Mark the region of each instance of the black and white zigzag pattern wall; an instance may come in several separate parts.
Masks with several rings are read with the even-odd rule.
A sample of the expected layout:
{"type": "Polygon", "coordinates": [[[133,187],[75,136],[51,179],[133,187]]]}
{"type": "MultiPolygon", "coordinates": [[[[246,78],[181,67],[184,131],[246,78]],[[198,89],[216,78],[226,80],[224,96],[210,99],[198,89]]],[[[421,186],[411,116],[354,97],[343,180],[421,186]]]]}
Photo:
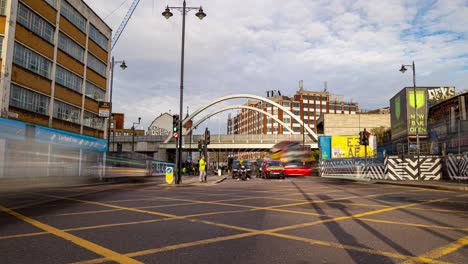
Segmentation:
{"type": "Polygon", "coordinates": [[[420,157],[419,163],[417,157],[406,157],[402,158],[397,156],[387,156],[384,163],[385,171],[384,169],[385,179],[390,180],[440,180],[442,177],[442,159],[439,157],[420,157]],[[418,166],[419,164],[420,176],[418,178],[418,166]]]}
{"type": "MultiPolygon", "coordinates": [[[[440,180],[442,177],[442,158],[438,157],[420,157],[419,164],[420,175],[418,178],[418,161],[417,157],[406,157],[402,158],[398,156],[386,156],[383,165],[379,159],[367,159],[367,166],[365,166],[366,163],[365,159],[334,159],[320,162],[320,175],[324,177],[331,176],[352,176],[358,178],[362,178],[374,180],[440,180]]],[[[468,174],[468,157],[459,163],[461,164],[460,170],[463,170],[468,174]]],[[[455,175],[459,170],[458,170],[452,175],[455,175]]]]}
{"type": "Polygon", "coordinates": [[[460,155],[453,155],[449,154],[446,159],[445,162],[447,172],[449,179],[454,180],[468,180],[468,154],[460,155]]]}
{"type": "Polygon", "coordinates": [[[367,160],[367,166],[365,166],[366,160],[361,158],[341,158],[343,159],[322,160],[320,163],[320,175],[324,177],[329,176],[344,176],[342,175],[350,176],[354,176],[358,178],[379,179],[383,179],[384,167],[382,161],[377,159],[369,158],[367,160]]]}

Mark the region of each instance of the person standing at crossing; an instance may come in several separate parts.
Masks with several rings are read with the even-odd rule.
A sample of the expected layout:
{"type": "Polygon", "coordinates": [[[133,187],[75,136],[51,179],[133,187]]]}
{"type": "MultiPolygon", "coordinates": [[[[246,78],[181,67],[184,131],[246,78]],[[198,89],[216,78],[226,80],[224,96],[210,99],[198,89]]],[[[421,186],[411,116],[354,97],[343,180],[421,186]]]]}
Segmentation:
{"type": "Polygon", "coordinates": [[[200,174],[199,178],[200,182],[207,182],[207,177],[205,167],[205,162],[204,155],[202,155],[199,161],[199,168],[200,174]]]}

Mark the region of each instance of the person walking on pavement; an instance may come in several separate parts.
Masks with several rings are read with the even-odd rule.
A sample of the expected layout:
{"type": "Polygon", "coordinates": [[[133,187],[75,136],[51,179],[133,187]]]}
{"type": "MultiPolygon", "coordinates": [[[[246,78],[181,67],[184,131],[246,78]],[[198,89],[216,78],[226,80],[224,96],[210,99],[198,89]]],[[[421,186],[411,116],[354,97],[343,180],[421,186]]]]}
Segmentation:
{"type": "Polygon", "coordinates": [[[199,161],[199,168],[200,174],[199,178],[200,182],[207,182],[207,177],[205,168],[205,164],[204,155],[202,155],[199,161]]]}

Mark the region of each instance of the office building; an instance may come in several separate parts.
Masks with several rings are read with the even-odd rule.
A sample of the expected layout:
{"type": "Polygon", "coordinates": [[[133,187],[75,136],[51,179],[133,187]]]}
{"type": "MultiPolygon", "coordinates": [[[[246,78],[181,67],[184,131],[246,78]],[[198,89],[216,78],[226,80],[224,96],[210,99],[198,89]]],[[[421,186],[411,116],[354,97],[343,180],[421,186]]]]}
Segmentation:
{"type": "Polygon", "coordinates": [[[0,40],[1,58],[0,105],[1,117],[97,138],[104,138],[106,129],[104,118],[99,116],[98,103],[106,100],[108,94],[107,83],[109,72],[111,28],[82,0],[0,0],[0,40]]]}
{"type": "MultiPolygon", "coordinates": [[[[317,134],[317,124],[320,117],[324,114],[355,114],[359,112],[359,108],[357,103],[350,101],[345,101],[343,96],[330,94],[328,91],[308,91],[301,88],[292,96],[285,96],[277,91],[267,91],[267,98],[283,106],[302,120],[317,134]]],[[[242,109],[238,114],[228,119],[228,133],[233,134],[290,134],[290,132],[272,118],[253,110],[247,109],[242,109]]],[[[266,103],[259,101],[248,101],[245,105],[258,108],[272,115],[285,123],[285,125],[292,129],[295,134],[299,134],[303,133],[303,129],[301,125],[289,115],[285,112],[272,104],[266,103]]]]}

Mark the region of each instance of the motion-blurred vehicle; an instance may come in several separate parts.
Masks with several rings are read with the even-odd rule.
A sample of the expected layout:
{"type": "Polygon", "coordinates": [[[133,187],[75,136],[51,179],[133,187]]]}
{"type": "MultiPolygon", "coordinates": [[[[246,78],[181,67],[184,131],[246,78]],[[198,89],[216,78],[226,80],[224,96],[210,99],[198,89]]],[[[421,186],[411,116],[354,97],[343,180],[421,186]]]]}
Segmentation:
{"type": "Polygon", "coordinates": [[[239,160],[234,160],[232,163],[232,168],[231,175],[233,179],[236,179],[237,178],[239,174],[240,162],[239,160]]]}
{"type": "Polygon", "coordinates": [[[284,168],[281,162],[280,161],[272,160],[267,160],[263,162],[262,167],[261,178],[269,179],[270,178],[275,178],[284,179],[285,177],[285,173],[284,168]]]}
{"type": "Polygon", "coordinates": [[[248,165],[250,168],[250,176],[252,176],[259,177],[260,173],[259,174],[259,169],[262,165],[262,163],[260,163],[256,160],[253,160],[249,161],[248,165]]]}
{"type": "Polygon", "coordinates": [[[284,166],[284,172],[285,176],[311,176],[312,174],[312,166],[306,163],[296,162],[292,162],[290,163],[286,163],[284,166]]]}

